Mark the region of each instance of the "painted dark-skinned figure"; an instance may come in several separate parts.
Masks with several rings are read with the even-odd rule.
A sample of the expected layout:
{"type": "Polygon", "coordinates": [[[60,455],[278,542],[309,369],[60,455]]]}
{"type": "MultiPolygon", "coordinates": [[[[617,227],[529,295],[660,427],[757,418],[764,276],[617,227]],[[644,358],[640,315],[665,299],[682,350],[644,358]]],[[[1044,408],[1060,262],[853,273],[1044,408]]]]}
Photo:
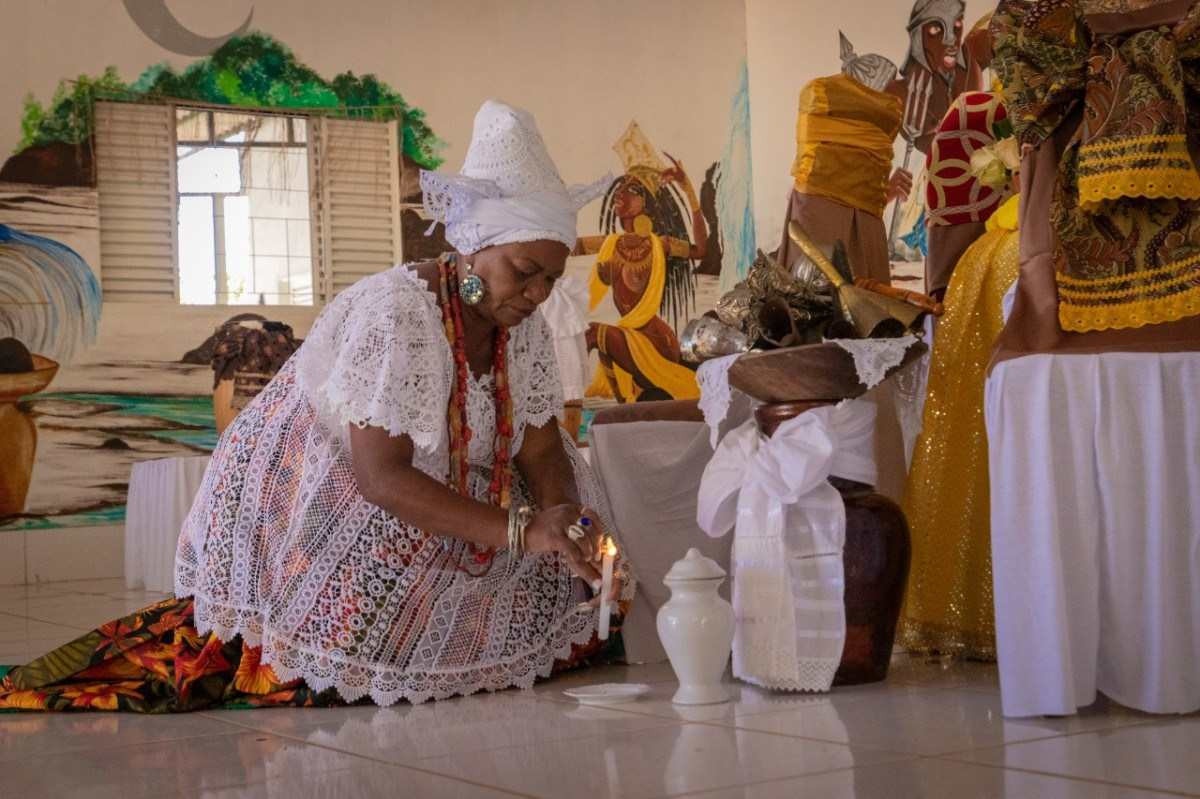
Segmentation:
{"type": "Polygon", "coordinates": [[[694,263],[702,261],[707,253],[708,225],[692,184],[681,164],[670,156],[668,167],[634,121],[614,147],[627,171],[611,185],[603,201],[601,219],[606,235],[580,238],[575,253],[597,254],[590,287],[590,307],[594,311],[610,290],[620,318],[616,324],[591,323],[587,335],[588,351],[598,351],[600,365],[587,396],[614,397],[618,402],[697,398],[700,394],[693,371],[681,363],[680,345],[675,329],[695,300],[694,263]],[[688,234],[684,208],[691,215],[692,235],[688,234]]]}

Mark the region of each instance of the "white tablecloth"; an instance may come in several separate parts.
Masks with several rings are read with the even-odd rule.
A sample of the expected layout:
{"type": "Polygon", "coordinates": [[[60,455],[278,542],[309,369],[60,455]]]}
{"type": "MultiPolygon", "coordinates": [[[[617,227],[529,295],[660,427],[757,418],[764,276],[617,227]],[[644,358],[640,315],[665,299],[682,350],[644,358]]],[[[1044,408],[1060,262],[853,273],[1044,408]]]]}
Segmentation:
{"type": "Polygon", "coordinates": [[[1095,701],[1098,691],[1122,704],[1149,712],[1182,713],[1200,710],[1200,416],[1200,353],[1139,354],[1112,353],[1099,355],[1034,355],[998,364],[986,386],[986,417],[989,441],[993,557],[997,641],[1004,713],[1011,716],[1072,714],[1095,701]]]}
{"type": "Polygon", "coordinates": [[[197,457],[160,459],[140,462],[133,465],[128,493],[124,542],[125,580],[127,588],[171,593],[174,588],[174,562],[178,537],[185,518],[201,485],[209,457],[197,457]]]}
{"type": "Polygon", "coordinates": [[[585,336],[588,326],[588,285],[581,279],[571,276],[566,276],[557,280],[549,297],[540,309],[551,331],[564,397],[567,401],[582,399],[591,377],[591,370],[585,336]]]}
{"type": "MultiPolygon", "coordinates": [[[[728,573],[732,535],[719,539],[709,538],[696,524],[699,481],[713,453],[707,425],[699,422],[641,422],[633,423],[592,425],[590,449],[593,469],[603,486],[639,582],[632,609],[621,630],[626,654],[629,663],[663,662],[667,659],[656,632],[657,610],[669,599],[670,593],[662,581],[670,566],[693,546],[720,564],[728,573]]],[[[720,592],[729,599],[729,583],[727,578],[720,592]]]]}

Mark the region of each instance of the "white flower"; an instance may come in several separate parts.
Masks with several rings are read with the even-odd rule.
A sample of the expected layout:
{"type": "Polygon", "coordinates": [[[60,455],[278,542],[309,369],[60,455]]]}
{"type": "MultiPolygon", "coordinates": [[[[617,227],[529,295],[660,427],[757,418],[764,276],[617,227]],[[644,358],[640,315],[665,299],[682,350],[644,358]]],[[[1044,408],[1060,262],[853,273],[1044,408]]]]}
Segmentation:
{"type": "Polygon", "coordinates": [[[993,145],[995,152],[1010,172],[1014,172],[1018,171],[1020,167],[1021,157],[1020,146],[1015,136],[1009,136],[997,142],[993,145]]]}
{"type": "Polygon", "coordinates": [[[1009,179],[1009,172],[1004,163],[992,145],[981,148],[973,152],[970,161],[970,172],[983,185],[997,189],[1001,188],[1007,184],[1009,179]]]}

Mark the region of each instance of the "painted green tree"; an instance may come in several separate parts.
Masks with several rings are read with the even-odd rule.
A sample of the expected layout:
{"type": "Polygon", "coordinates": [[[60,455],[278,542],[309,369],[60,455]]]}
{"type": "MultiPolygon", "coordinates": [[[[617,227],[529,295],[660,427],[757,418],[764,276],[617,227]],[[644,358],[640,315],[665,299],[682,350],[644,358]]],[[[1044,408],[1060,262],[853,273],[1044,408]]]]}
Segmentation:
{"type": "Polygon", "coordinates": [[[61,82],[48,106],[42,106],[32,95],[26,99],[22,121],[22,138],[17,149],[58,142],[79,144],[92,134],[94,100],[105,98],[147,102],[178,100],[246,107],[303,109],[335,116],[386,121],[399,120],[404,154],[421,167],[433,170],[443,163],[438,154],[443,145],[426,122],[424,110],[410,106],[400,93],[373,75],[356,75],[348,70],[328,81],[297,59],[290,49],[267,34],[253,33],[230,40],[212,54],[178,72],[165,63],[149,67],[131,84],[124,83],[112,66],[96,79],[83,74],[72,81],[61,82]]]}

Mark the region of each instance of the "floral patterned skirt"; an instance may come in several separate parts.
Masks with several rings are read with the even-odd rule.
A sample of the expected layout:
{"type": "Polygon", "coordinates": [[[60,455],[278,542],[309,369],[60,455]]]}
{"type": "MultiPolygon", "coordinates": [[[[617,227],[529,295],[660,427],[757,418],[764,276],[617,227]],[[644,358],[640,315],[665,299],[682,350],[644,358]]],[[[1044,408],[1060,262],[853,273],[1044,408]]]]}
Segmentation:
{"type": "MultiPolygon", "coordinates": [[[[300,680],[282,683],[269,665],[260,662],[261,648],[244,645],[240,637],[224,642],[212,634],[200,635],[195,627],[192,598],[170,598],[106,624],[25,665],[0,673],[0,711],[118,711],[148,713],[169,713],[201,710],[270,707],[326,707],[347,705],[332,688],[316,693],[300,680]]],[[[602,642],[595,640],[574,650],[568,659],[555,664],[555,673],[612,658],[619,654],[619,635],[602,642]]],[[[370,704],[369,698],[354,704],[370,704]]]]}

